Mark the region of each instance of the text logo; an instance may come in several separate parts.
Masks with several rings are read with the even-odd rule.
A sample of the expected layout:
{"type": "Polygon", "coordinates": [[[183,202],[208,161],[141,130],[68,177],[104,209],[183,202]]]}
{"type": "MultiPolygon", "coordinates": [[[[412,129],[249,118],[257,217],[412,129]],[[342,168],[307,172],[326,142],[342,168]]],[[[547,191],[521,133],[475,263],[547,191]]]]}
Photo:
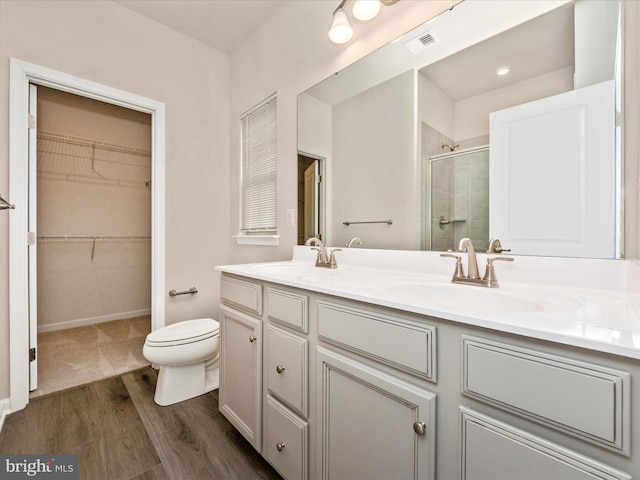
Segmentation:
{"type": "Polygon", "coordinates": [[[0,455],[0,480],[38,479],[55,480],[78,480],[78,455],[0,455]]]}

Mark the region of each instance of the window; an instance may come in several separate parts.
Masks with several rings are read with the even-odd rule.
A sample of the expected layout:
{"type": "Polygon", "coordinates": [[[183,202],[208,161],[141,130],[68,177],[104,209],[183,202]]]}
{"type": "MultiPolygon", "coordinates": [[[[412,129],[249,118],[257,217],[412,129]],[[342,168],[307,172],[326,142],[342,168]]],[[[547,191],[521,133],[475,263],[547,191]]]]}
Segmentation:
{"type": "Polygon", "coordinates": [[[276,211],[277,189],[277,143],[276,124],[277,98],[273,96],[245,114],[241,118],[241,134],[242,142],[241,149],[242,167],[241,190],[241,236],[255,235],[274,236],[277,232],[277,218],[276,211]]]}

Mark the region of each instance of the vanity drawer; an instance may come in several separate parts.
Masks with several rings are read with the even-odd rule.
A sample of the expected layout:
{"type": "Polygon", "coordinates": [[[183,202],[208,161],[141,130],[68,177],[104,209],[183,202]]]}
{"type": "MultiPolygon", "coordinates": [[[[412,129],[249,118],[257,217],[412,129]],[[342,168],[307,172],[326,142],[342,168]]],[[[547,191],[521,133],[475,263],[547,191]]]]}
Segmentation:
{"type": "Polygon", "coordinates": [[[375,309],[362,309],[326,301],[318,301],[318,335],[320,339],[432,381],[436,382],[436,328],[424,323],[390,315],[375,309]]]}
{"type": "Polygon", "coordinates": [[[234,278],[228,277],[223,275],[221,279],[221,299],[224,304],[234,306],[260,316],[262,315],[262,285],[234,278]]]}
{"type": "Polygon", "coordinates": [[[308,423],[300,419],[271,396],[267,396],[266,420],[264,449],[263,453],[271,465],[286,479],[308,479],[308,423]]]}
{"type": "Polygon", "coordinates": [[[308,413],[308,340],[292,334],[269,324],[267,331],[267,352],[265,361],[267,376],[267,387],[272,393],[301,414],[306,417],[308,413]]]}
{"type": "Polygon", "coordinates": [[[281,289],[269,287],[267,290],[267,314],[272,321],[284,324],[294,329],[304,333],[308,333],[308,296],[289,292],[281,289]]]}
{"type": "Polygon", "coordinates": [[[545,353],[469,336],[463,336],[463,393],[564,432],[625,453],[629,452],[629,437],[630,377],[628,373],[545,353]]]}

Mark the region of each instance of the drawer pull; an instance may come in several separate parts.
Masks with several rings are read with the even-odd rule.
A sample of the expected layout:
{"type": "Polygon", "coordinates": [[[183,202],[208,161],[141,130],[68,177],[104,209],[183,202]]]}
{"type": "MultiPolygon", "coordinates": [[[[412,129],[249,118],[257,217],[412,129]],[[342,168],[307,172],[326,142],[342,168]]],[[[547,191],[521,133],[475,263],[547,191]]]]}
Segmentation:
{"type": "Polygon", "coordinates": [[[277,365],[276,368],[277,373],[280,374],[285,371],[285,366],[283,365],[277,365]]]}
{"type": "Polygon", "coordinates": [[[285,444],[284,442],[280,442],[276,444],[276,448],[278,452],[280,452],[285,448],[285,444]]]}
{"type": "Polygon", "coordinates": [[[416,434],[421,435],[425,435],[426,431],[426,424],[423,422],[416,422],[413,424],[413,428],[416,434]]]}
{"type": "Polygon", "coordinates": [[[256,341],[257,339],[257,337],[253,335],[252,335],[248,337],[250,338],[249,339],[250,343],[252,343],[256,341]]]}

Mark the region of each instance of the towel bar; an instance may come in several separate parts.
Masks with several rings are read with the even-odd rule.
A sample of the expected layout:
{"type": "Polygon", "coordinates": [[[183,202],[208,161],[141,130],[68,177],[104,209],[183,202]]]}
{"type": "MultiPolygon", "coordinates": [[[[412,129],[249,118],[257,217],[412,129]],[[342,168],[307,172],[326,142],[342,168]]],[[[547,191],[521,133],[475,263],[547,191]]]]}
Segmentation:
{"type": "Polygon", "coordinates": [[[189,290],[178,292],[175,289],[168,292],[171,297],[188,294],[194,294],[198,292],[198,291],[195,287],[191,287],[189,290]]]}

